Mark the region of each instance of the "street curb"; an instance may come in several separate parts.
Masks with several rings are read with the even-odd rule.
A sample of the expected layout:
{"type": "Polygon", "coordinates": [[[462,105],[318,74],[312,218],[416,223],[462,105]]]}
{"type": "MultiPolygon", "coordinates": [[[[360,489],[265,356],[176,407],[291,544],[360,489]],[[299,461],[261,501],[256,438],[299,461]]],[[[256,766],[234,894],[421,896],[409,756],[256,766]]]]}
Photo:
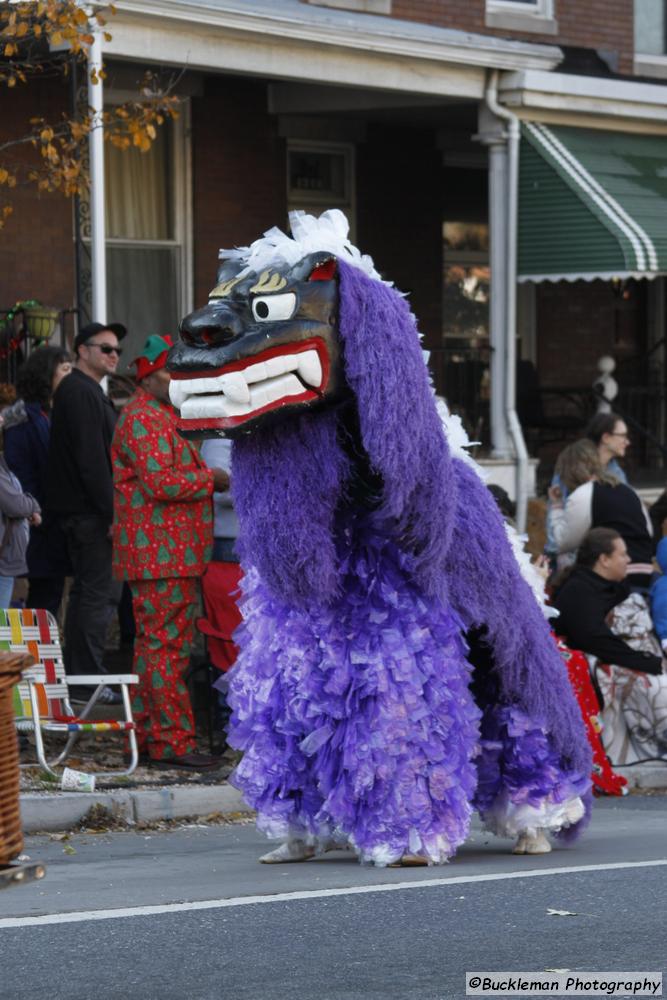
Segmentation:
{"type": "Polygon", "coordinates": [[[646,762],[648,763],[626,766],[615,766],[614,771],[628,780],[628,787],[641,790],[667,789],[667,763],[655,762],[646,762]]]}
{"type": "Polygon", "coordinates": [[[225,815],[249,811],[239,791],[225,783],[217,785],[195,786],[174,786],[133,791],[65,792],[27,792],[20,796],[22,827],[24,833],[47,832],[59,832],[75,828],[94,805],[107,809],[115,817],[128,823],[168,820],[219,813],[225,815]]]}
{"type": "MultiPolygon", "coordinates": [[[[59,832],[75,828],[94,804],[105,808],[115,817],[128,823],[171,820],[192,816],[205,816],[215,813],[227,815],[250,811],[238,790],[225,782],[214,785],[166,786],[159,788],[87,792],[25,792],[20,797],[23,831],[28,834],[42,831],[59,832]]],[[[627,777],[629,788],[639,791],[667,789],[667,764],[653,762],[627,767],[616,767],[614,771],[627,777]]]]}

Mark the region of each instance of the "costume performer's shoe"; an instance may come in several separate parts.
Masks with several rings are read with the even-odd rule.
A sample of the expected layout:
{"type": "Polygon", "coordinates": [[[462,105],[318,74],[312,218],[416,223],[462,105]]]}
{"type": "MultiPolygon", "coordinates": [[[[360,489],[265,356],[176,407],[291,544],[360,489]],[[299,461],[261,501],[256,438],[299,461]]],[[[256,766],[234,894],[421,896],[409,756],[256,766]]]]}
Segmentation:
{"type": "Polygon", "coordinates": [[[394,862],[387,866],[393,868],[428,866],[428,860],[423,856],[412,854],[405,854],[395,862],[394,862]]]}
{"type": "Polygon", "coordinates": [[[299,862],[308,860],[315,856],[316,851],[314,846],[307,845],[304,840],[294,839],[290,839],[272,851],[260,857],[259,862],[265,864],[273,864],[299,862]]]}
{"type": "Polygon", "coordinates": [[[520,835],[515,846],[512,851],[513,854],[529,854],[533,855],[551,853],[552,847],[543,830],[539,829],[533,834],[524,833],[520,835]]]}
{"type": "Polygon", "coordinates": [[[259,858],[259,862],[265,864],[272,864],[289,863],[306,861],[329,851],[350,850],[346,846],[329,840],[313,845],[308,845],[304,840],[291,838],[279,847],[259,858]]]}

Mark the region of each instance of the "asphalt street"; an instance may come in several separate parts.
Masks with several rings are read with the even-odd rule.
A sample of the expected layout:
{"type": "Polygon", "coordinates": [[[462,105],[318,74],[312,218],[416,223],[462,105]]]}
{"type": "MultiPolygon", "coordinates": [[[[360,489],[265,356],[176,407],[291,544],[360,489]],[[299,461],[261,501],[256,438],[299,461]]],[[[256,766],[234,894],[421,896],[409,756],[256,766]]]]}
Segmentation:
{"type": "Polygon", "coordinates": [[[117,1000],[358,1000],[448,1000],[465,996],[465,971],[667,971],[667,796],[634,797],[597,802],[590,830],[579,844],[539,857],[512,857],[509,842],[492,838],[477,827],[450,865],[425,869],[377,869],[359,866],[353,858],[339,853],[300,865],[260,866],[256,860],[267,844],[251,825],[187,826],[171,831],[72,835],[68,841],[29,837],[25,853],[48,866],[46,880],[0,893],[0,997],[4,1000],[117,1000]]]}

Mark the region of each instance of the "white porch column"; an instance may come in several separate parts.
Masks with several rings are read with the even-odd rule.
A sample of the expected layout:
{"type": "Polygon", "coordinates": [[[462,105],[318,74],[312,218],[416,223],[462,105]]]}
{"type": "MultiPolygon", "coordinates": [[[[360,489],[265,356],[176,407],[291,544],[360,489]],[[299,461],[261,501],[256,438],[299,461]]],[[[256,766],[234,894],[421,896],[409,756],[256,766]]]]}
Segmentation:
{"type": "Polygon", "coordinates": [[[479,114],[479,132],[476,139],[488,147],[489,161],[488,173],[489,209],[490,304],[489,311],[490,339],[490,429],[492,458],[509,459],[513,453],[510,442],[505,411],[506,386],[507,250],[507,199],[508,167],[507,144],[503,124],[482,105],[479,114]]]}
{"type": "Polygon", "coordinates": [[[91,30],[94,40],[89,52],[88,69],[88,102],[93,114],[92,128],[89,136],[90,170],[91,267],[92,273],[92,320],[98,322],[107,322],[106,251],[104,149],[103,116],[103,101],[104,97],[103,82],[99,75],[102,68],[102,28],[92,19],[91,30]],[[89,76],[95,71],[99,82],[93,84],[89,76]]]}

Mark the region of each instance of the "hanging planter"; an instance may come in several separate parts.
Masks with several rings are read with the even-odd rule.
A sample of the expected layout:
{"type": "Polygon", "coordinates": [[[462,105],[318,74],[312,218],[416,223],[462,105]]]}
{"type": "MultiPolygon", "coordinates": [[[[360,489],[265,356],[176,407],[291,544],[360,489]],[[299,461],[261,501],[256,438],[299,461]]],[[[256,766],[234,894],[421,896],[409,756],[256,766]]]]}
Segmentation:
{"type": "Polygon", "coordinates": [[[52,307],[37,305],[33,305],[24,307],[24,319],[26,328],[29,336],[35,340],[40,341],[47,341],[52,337],[59,319],[59,310],[52,307]]]}

